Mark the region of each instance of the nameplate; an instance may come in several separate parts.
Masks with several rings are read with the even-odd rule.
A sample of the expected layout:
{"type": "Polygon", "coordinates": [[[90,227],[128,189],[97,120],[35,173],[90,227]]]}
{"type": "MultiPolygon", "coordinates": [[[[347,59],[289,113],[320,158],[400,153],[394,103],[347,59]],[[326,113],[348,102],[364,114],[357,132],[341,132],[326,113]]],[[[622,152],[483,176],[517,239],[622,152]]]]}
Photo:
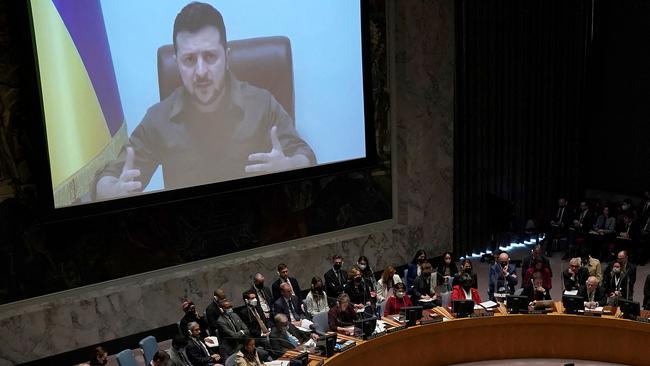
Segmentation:
{"type": "Polygon", "coordinates": [[[438,323],[443,321],[443,318],[441,317],[433,317],[435,318],[424,319],[420,321],[420,325],[425,325],[429,324],[438,323]]]}
{"type": "Polygon", "coordinates": [[[602,313],[601,312],[583,311],[579,311],[578,310],[577,315],[595,317],[602,317],[602,313]]]}
{"type": "Polygon", "coordinates": [[[364,337],[364,340],[371,340],[382,336],[386,334],[386,331],[382,332],[378,332],[374,333],[371,335],[367,337],[364,337]]]}
{"type": "Polygon", "coordinates": [[[398,331],[407,329],[407,326],[404,324],[402,325],[390,328],[386,330],[386,333],[392,333],[398,331]]]}

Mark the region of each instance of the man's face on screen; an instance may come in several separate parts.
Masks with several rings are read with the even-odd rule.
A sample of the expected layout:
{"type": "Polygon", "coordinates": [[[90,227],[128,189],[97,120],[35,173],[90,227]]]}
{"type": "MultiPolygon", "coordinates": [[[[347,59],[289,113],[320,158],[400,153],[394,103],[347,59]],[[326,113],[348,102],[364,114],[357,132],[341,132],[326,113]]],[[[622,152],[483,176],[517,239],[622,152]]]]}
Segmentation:
{"type": "Polygon", "coordinates": [[[227,66],[226,51],[221,43],[221,35],[215,27],[207,26],[194,33],[183,31],[179,32],[176,37],[176,59],[183,84],[197,106],[212,107],[216,106],[218,98],[223,93],[224,82],[227,66]]]}

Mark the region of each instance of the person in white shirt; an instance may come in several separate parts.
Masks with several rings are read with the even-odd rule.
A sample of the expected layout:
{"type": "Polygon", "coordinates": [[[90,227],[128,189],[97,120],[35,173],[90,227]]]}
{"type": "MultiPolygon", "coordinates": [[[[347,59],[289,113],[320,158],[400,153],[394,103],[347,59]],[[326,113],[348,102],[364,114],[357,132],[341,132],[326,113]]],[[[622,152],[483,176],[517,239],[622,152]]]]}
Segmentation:
{"type": "Polygon", "coordinates": [[[316,314],[325,311],[329,311],[328,300],[326,295],[323,289],[323,282],[321,278],[317,276],[312,278],[311,285],[311,289],[307,295],[305,301],[306,308],[306,312],[312,316],[312,317],[316,314]]]}
{"type": "Polygon", "coordinates": [[[398,283],[402,283],[402,280],[399,275],[396,274],[396,269],[392,266],[387,266],[384,270],[380,279],[378,280],[376,288],[377,297],[377,301],[380,302],[387,300],[393,293],[394,286],[398,283]]]}

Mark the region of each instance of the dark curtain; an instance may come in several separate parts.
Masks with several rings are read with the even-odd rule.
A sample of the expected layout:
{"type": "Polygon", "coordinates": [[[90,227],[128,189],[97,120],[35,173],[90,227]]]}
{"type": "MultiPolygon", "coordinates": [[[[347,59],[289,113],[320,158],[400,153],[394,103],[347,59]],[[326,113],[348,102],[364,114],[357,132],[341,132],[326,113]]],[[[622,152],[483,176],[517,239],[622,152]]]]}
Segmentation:
{"type": "Polygon", "coordinates": [[[454,251],[460,255],[483,250],[496,240],[498,244],[510,241],[511,237],[503,234],[521,232],[526,219],[541,216],[540,210],[550,210],[559,196],[575,197],[581,191],[580,138],[585,112],[586,65],[591,37],[592,2],[580,0],[534,0],[529,1],[459,0],[456,4],[456,48],[457,52],[456,97],[456,110],[454,130],[454,251]]]}

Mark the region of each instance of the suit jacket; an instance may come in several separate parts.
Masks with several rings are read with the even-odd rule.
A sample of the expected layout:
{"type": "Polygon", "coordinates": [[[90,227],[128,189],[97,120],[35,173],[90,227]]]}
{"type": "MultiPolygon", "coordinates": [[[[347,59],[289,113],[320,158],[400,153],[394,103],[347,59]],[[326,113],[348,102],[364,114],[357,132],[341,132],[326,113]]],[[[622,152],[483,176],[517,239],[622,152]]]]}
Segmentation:
{"type": "Polygon", "coordinates": [[[267,303],[269,307],[272,314],[271,315],[271,320],[273,316],[273,304],[274,302],[272,293],[269,287],[265,286],[260,290],[259,291],[262,295],[258,294],[258,290],[253,284],[250,288],[250,292],[251,291],[255,292],[258,303],[261,304],[261,301],[260,296],[264,296],[265,300],[267,303]]]}
{"type": "MultiPolygon", "coordinates": [[[[282,297],[281,296],[280,289],[280,286],[282,282],[280,278],[278,278],[272,285],[273,304],[278,298],[282,297]]],[[[292,277],[288,277],[288,279],[293,289],[295,296],[297,296],[300,301],[302,301],[301,294],[301,290],[297,280],[296,279],[292,277]]]]}
{"type": "Polygon", "coordinates": [[[170,357],[170,362],[169,360],[168,366],[193,366],[193,365],[189,363],[189,359],[187,356],[186,352],[183,350],[179,351],[175,349],[172,347],[165,351],[168,353],[170,357]]]}
{"type": "MultiPolygon", "coordinates": [[[[628,278],[630,290],[630,298],[633,296],[635,283],[636,283],[637,269],[636,265],[633,264],[628,261],[628,262],[624,272],[628,278]]],[[[612,263],[610,263],[605,270],[604,275],[604,277],[608,277],[611,272],[612,268],[612,263]]]]}
{"type": "Polygon", "coordinates": [[[642,305],[645,310],[650,310],[650,275],[647,275],[644,285],[644,292],[643,303],[642,305]]]}
{"type": "Polygon", "coordinates": [[[335,300],[343,291],[344,284],[347,282],[347,274],[342,268],[339,272],[341,276],[337,276],[333,268],[332,268],[324,274],[325,287],[327,296],[335,300]]]}
{"type": "MultiPolygon", "coordinates": [[[[594,301],[598,303],[598,306],[605,306],[607,302],[607,295],[604,287],[600,286],[598,286],[595,291],[594,297],[594,301]]],[[[582,286],[578,291],[577,295],[583,297],[585,302],[589,302],[589,297],[587,293],[587,289],[586,286],[582,286]]]]}
{"type": "Polygon", "coordinates": [[[249,335],[249,331],[246,325],[237,314],[233,313],[230,316],[231,323],[227,314],[222,315],[217,322],[217,326],[220,338],[220,347],[228,356],[238,351],[239,345],[239,339],[249,335]]]}
{"type": "Polygon", "coordinates": [[[188,340],[188,344],[185,351],[189,360],[193,366],[210,366],[214,364],[213,360],[210,356],[210,349],[206,347],[209,353],[206,353],[205,349],[196,342],[200,342],[205,345],[201,339],[197,340],[193,338],[188,340]]]}
{"type": "Polygon", "coordinates": [[[572,280],[570,273],[569,275],[568,269],[563,271],[562,274],[564,286],[564,289],[569,291],[578,289],[582,286],[584,286],[589,276],[588,270],[584,267],[580,267],[572,280]]]}
{"type": "Polygon", "coordinates": [[[206,310],[206,317],[207,325],[209,329],[211,334],[218,337],[217,324],[217,320],[223,313],[222,309],[218,306],[217,302],[214,298],[207,307],[206,310]]]}
{"type": "Polygon", "coordinates": [[[503,271],[501,265],[498,263],[496,263],[490,267],[489,276],[489,280],[488,291],[489,299],[493,301],[495,300],[494,293],[498,291],[500,287],[505,287],[508,293],[512,294],[515,290],[515,287],[518,281],[518,277],[516,277],[516,267],[512,264],[508,264],[507,276],[503,276],[503,271]]]}
{"type": "Polygon", "coordinates": [[[619,282],[617,287],[616,281],[617,279],[611,271],[605,276],[601,285],[604,287],[608,296],[612,293],[620,289],[622,298],[628,298],[628,288],[631,292],[632,288],[629,285],[629,279],[626,274],[620,274],[618,278],[619,282]]]}
{"type": "MultiPolygon", "coordinates": [[[[283,297],[279,297],[273,305],[274,313],[277,314],[281,313],[286,315],[288,319],[291,319],[290,314],[290,309],[287,303],[283,297]]],[[[305,314],[302,308],[302,304],[297,296],[291,296],[290,301],[292,302],[294,309],[297,314],[299,318],[297,320],[305,318],[305,314]]]]}
{"type": "MultiPolygon", "coordinates": [[[[535,260],[532,255],[530,255],[526,257],[522,260],[521,268],[522,268],[521,274],[526,274],[529,268],[534,267],[535,263],[535,260]]],[[[552,278],[552,272],[549,259],[544,256],[540,256],[544,262],[544,266],[549,269],[552,278]]],[[[528,284],[522,281],[522,287],[524,287],[528,284]]]]}
{"type": "Polygon", "coordinates": [[[537,300],[551,300],[550,289],[545,287],[544,287],[546,291],[543,295],[539,292],[536,291],[532,284],[529,283],[528,285],[524,287],[522,292],[521,295],[523,296],[527,296],[530,303],[531,302],[537,300]]]}
{"type": "MultiPolygon", "coordinates": [[[[274,327],[271,332],[269,336],[270,343],[270,347],[269,351],[272,357],[276,359],[284,354],[288,350],[296,349],[295,348],[288,339],[287,335],[282,332],[278,327],[274,327]]],[[[302,343],[310,339],[310,334],[305,332],[301,331],[294,326],[289,322],[288,328],[288,332],[292,335],[297,338],[300,343],[302,343]]]]}
{"type": "Polygon", "coordinates": [[[267,329],[271,329],[271,321],[266,319],[263,311],[259,303],[256,307],[252,307],[247,304],[240,313],[240,318],[246,325],[249,331],[250,336],[255,337],[261,337],[261,327],[254,314],[255,311],[260,318],[267,328],[267,329]]]}

